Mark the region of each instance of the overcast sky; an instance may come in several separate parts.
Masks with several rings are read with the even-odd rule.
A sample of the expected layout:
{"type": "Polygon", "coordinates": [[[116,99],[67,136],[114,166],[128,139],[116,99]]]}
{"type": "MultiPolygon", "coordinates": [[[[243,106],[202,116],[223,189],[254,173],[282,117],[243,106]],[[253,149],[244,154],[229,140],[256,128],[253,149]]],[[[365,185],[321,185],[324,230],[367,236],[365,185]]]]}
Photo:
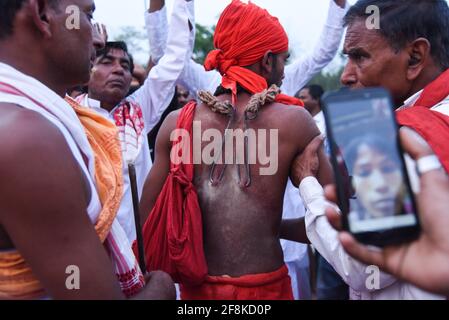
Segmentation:
{"type": "MultiPolygon", "coordinates": [[[[288,33],[290,41],[290,46],[294,56],[299,56],[311,51],[319,37],[327,16],[329,4],[331,0],[253,0],[254,3],[266,9],[275,16],[277,16],[288,33]]],[[[133,26],[144,30],[144,22],[143,13],[150,0],[95,0],[97,8],[95,15],[95,19],[107,25],[112,40],[122,26],[133,26]]],[[[195,0],[196,22],[206,26],[211,26],[217,23],[220,14],[223,10],[232,0],[195,0]]],[[[173,0],[165,0],[169,13],[173,4],[173,0]]],[[[146,60],[145,54],[136,60],[146,60]]],[[[352,4],[357,0],[348,0],[352,4]]]]}
{"type": "MultiPolygon", "coordinates": [[[[278,17],[289,35],[291,48],[295,56],[310,52],[319,37],[323,25],[326,19],[330,0],[253,0],[254,3],[266,9],[272,14],[278,17]]],[[[139,28],[144,29],[144,23],[143,14],[145,10],[145,3],[149,3],[149,0],[95,0],[97,9],[95,15],[95,19],[107,25],[112,39],[119,32],[121,27],[126,26],[133,26],[139,28]]],[[[196,19],[197,23],[208,26],[215,25],[220,14],[223,10],[230,2],[230,0],[195,0],[196,19]]],[[[166,0],[167,7],[170,13],[173,4],[173,0],[166,0]]],[[[351,4],[356,0],[349,0],[351,4]]]]}

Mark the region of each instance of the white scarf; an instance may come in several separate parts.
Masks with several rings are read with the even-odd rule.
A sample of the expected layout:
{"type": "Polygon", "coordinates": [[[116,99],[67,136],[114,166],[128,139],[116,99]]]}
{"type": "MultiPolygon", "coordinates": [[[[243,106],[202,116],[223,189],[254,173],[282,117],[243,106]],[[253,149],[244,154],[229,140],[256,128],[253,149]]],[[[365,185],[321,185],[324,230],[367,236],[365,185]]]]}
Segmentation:
{"type": "MultiPolygon", "coordinates": [[[[124,99],[112,112],[114,123],[118,129],[124,162],[127,164],[134,162],[139,154],[143,145],[145,132],[145,127],[143,115],[140,105],[132,101],[133,100],[124,99]]],[[[87,94],[84,94],[76,97],[75,101],[81,105],[86,106],[86,102],[88,98],[87,94]]]]}
{"type": "MultiPolygon", "coordinates": [[[[76,160],[82,169],[90,184],[92,197],[87,210],[93,225],[97,221],[101,210],[101,204],[95,186],[95,169],[94,156],[83,128],[74,110],[60,97],[40,82],[22,73],[8,65],[0,63],[0,101],[15,104],[28,109],[33,110],[41,114],[56,125],[62,132],[76,160]],[[86,163],[82,155],[85,155],[86,163]]],[[[144,286],[145,282],[129,242],[123,229],[116,218],[113,223],[111,230],[104,243],[114,265],[115,272],[118,278],[123,292],[128,297],[137,293],[144,286]]]]}

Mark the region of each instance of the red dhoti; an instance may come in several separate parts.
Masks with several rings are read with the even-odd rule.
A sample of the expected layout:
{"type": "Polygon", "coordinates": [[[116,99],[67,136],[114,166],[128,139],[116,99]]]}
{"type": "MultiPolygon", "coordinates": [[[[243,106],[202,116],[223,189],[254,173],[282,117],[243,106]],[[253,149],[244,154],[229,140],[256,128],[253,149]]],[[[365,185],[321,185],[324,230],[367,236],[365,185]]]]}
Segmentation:
{"type": "Polygon", "coordinates": [[[181,299],[184,300],[294,300],[293,296],[290,277],[289,277],[287,268],[285,265],[277,271],[262,274],[246,275],[234,278],[227,276],[208,276],[202,285],[198,286],[189,286],[181,285],[181,299]]]}

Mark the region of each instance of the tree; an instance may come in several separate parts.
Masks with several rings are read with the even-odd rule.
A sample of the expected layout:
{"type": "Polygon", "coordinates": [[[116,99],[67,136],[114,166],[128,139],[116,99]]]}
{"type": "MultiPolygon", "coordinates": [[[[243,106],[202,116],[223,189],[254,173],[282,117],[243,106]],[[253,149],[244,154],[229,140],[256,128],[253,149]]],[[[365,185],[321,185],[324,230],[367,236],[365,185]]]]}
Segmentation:
{"type": "MultiPolygon", "coordinates": [[[[148,39],[144,30],[131,26],[126,26],[121,28],[118,34],[114,38],[115,41],[123,41],[127,43],[129,51],[135,56],[137,56],[142,63],[146,63],[149,54],[148,39]]],[[[214,49],[213,40],[213,34],[216,26],[211,27],[207,27],[196,23],[195,44],[192,57],[197,63],[203,64],[208,53],[214,49]]]]}
{"type": "Polygon", "coordinates": [[[316,84],[322,86],[325,91],[331,91],[340,89],[342,86],[340,79],[347,61],[347,57],[342,54],[340,54],[337,58],[336,62],[338,63],[338,68],[332,72],[325,72],[323,71],[319,74],[314,77],[308,84],[316,84]]]}
{"type": "Polygon", "coordinates": [[[193,59],[198,63],[203,64],[206,57],[208,53],[214,49],[213,40],[213,36],[215,27],[209,27],[203,26],[199,24],[196,24],[195,47],[194,45],[193,59]]]}
{"type": "Polygon", "coordinates": [[[136,60],[142,64],[146,64],[149,57],[149,53],[148,38],[144,30],[145,29],[138,28],[131,26],[125,26],[121,28],[120,27],[120,31],[114,38],[115,41],[123,41],[127,44],[129,52],[133,55],[136,60]]]}
{"type": "Polygon", "coordinates": [[[340,89],[342,86],[340,80],[341,75],[343,71],[343,67],[341,67],[337,72],[331,73],[323,72],[323,71],[315,76],[309,83],[310,84],[316,84],[321,86],[324,90],[325,91],[331,91],[340,89]]]}
{"type": "Polygon", "coordinates": [[[120,29],[120,33],[116,36],[115,37],[116,41],[122,41],[126,42],[130,51],[136,53],[143,50],[143,41],[148,41],[146,35],[144,31],[132,26],[125,26],[120,29]]]}

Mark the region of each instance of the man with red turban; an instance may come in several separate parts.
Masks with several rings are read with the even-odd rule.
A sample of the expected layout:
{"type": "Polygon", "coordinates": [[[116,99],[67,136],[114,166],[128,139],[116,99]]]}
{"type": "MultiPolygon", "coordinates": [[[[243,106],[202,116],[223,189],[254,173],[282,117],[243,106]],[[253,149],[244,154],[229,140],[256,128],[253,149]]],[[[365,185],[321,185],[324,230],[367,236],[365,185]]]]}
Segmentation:
{"type": "MultiPolygon", "coordinates": [[[[267,84],[281,86],[284,75],[284,67],[289,55],[288,51],[289,42],[285,31],[276,18],[272,16],[265,10],[251,3],[247,4],[240,1],[233,1],[222,14],[216,28],[214,36],[214,45],[217,49],[210,52],[205,61],[205,69],[209,71],[215,69],[222,74],[222,87],[231,90],[233,103],[236,97],[238,84],[247,91],[254,94],[269,88],[267,84]],[[267,66],[271,65],[269,71],[263,69],[263,65],[267,66]],[[253,65],[262,59],[262,64],[258,66],[253,65]],[[252,65],[256,68],[245,68],[252,65]]],[[[282,95],[278,95],[275,101],[303,106],[302,102],[296,99],[282,95]]]]}
{"type": "MultiPolygon", "coordinates": [[[[144,228],[146,258],[150,270],[158,268],[169,272],[181,285],[181,298],[188,299],[244,300],[249,299],[293,299],[292,290],[279,239],[305,240],[291,237],[301,226],[287,221],[281,222],[283,197],[293,160],[320,132],[300,100],[281,94],[278,88],[282,83],[285,63],[288,58],[288,38],[278,19],[254,4],[233,0],[221,15],[214,36],[215,49],[210,53],[205,62],[206,69],[217,69],[224,77],[215,95],[205,92],[198,93],[202,104],[190,103],[181,110],[171,113],[164,122],[157,138],[155,163],[145,184],[141,202],[141,211],[146,222],[144,228]],[[212,131],[224,134],[223,144],[213,151],[213,162],[204,161],[211,152],[210,146],[204,143],[212,139],[200,138],[212,131]],[[276,170],[269,173],[265,171],[267,164],[260,155],[267,147],[275,158],[276,170]],[[193,162],[197,155],[193,150],[195,145],[201,145],[201,163],[193,162]],[[240,130],[246,137],[239,147],[238,135],[227,129],[240,130]],[[184,129],[190,140],[173,133],[175,129],[184,129]],[[251,163],[250,151],[254,151],[260,156],[251,163]],[[238,140],[229,151],[229,140],[238,140]],[[184,159],[181,163],[175,160],[178,156],[184,159]],[[267,131],[270,138],[266,142],[267,131]]],[[[321,149],[319,178],[322,183],[330,183],[331,169],[321,149]]]]}

